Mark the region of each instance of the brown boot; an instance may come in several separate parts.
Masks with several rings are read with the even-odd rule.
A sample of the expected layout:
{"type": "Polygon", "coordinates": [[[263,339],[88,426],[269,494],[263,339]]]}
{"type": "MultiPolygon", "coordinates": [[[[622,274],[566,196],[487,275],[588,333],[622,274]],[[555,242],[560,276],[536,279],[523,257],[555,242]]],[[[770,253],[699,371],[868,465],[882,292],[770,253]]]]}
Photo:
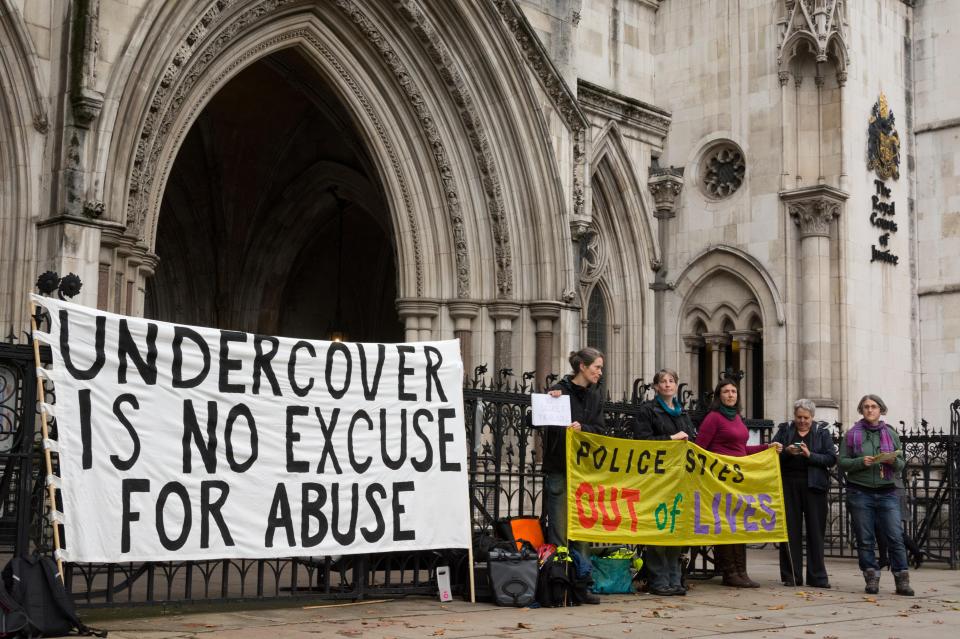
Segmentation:
{"type": "Polygon", "coordinates": [[[760,585],[748,577],[746,566],[746,544],[738,544],[730,547],[734,552],[737,571],[741,579],[746,585],[742,587],[753,588],[759,588],[760,585]]]}
{"type": "Polygon", "coordinates": [[[878,571],[871,569],[863,571],[865,582],[865,593],[870,594],[878,594],[880,577],[878,571]]]}
{"type": "Polygon", "coordinates": [[[737,564],[735,556],[736,551],[735,548],[729,545],[718,545],[714,547],[715,566],[722,573],[722,584],[729,587],[742,588],[750,587],[748,583],[743,580],[737,569],[737,564]]]}

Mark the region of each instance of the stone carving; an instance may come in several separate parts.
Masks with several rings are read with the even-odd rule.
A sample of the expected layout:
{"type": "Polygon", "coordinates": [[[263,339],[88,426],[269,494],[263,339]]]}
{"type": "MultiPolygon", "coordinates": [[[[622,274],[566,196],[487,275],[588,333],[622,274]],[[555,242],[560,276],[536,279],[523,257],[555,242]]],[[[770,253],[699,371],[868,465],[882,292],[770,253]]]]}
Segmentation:
{"type": "Polygon", "coordinates": [[[818,196],[806,199],[787,202],[788,212],[800,230],[801,238],[813,236],[824,236],[829,237],[830,231],[830,224],[834,218],[838,217],[840,213],[840,201],[828,197],[818,196]]]}
{"type": "Polygon", "coordinates": [[[785,16],[779,21],[780,35],[777,62],[781,69],[786,69],[785,64],[793,54],[792,47],[801,41],[812,43],[817,62],[827,62],[832,54],[838,72],[845,71],[848,63],[847,30],[845,0],[784,0],[785,16]]]}
{"type": "Polygon", "coordinates": [[[99,115],[103,101],[103,96],[93,89],[96,82],[96,65],[99,49],[99,18],[100,0],[81,0],[75,3],[72,19],[73,23],[70,57],[71,102],[75,121],[78,126],[85,128],[99,115]]]}
{"type": "Polygon", "coordinates": [[[676,213],[678,199],[683,187],[683,168],[676,168],[672,166],[668,168],[651,167],[648,182],[648,188],[654,198],[655,211],[654,215],[658,218],[673,218],[676,213]]]}
{"type": "Polygon", "coordinates": [[[742,151],[731,142],[724,142],[711,147],[705,155],[701,165],[701,180],[704,191],[710,198],[719,199],[728,197],[738,190],[742,184],[744,179],[746,166],[742,151]]]}
{"type": "Polygon", "coordinates": [[[668,132],[671,121],[670,113],[660,108],[620,94],[579,78],[577,83],[578,89],[578,98],[584,109],[652,134],[660,138],[665,138],[668,132]]]}
{"type": "Polygon", "coordinates": [[[868,126],[868,170],[874,170],[881,180],[886,180],[892,178],[896,181],[899,177],[900,147],[900,138],[895,126],[895,118],[893,112],[889,108],[885,95],[881,92],[878,100],[873,107],[868,126]]]}
{"type": "Polygon", "coordinates": [[[603,274],[607,261],[607,247],[601,229],[592,223],[589,230],[580,237],[579,244],[579,278],[582,283],[589,283],[598,280],[603,274]]]}
{"type": "Polygon", "coordinates": [[[579,131],[587,128],[587,121],[571,91],[555,67],[543,45],[519,7],[515,0],[491,0],[497,9],[513,35],[525,58],[544,88],[547,94],[571,131],[579,131]]]}
{"type": "Polygon", "coordinates": [[[481,174],[481,181],[487,200],[487,206],[492,223],[497,274],[497,286],[499,297],[512,298],[513,281],[512,270],[512,253],[501,185],[488,139],[472,96],[463,78],[453,62],[454,58],[415,0],[398,0],[397,4],[401,14],[405,17],[427,50],[428,54],[440,73],[457,109],[466,130],[481,174]]]}

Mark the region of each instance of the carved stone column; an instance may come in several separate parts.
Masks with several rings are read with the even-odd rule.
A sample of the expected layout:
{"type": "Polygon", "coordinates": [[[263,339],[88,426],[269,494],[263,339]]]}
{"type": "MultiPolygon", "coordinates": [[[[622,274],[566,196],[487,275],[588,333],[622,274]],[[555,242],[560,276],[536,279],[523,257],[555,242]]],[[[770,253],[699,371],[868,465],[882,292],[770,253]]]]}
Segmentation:
{"type": "Polygon", "coordinates": [[[554,323],[559,319],[562,306],[559,302],[547,301],[532,302],[529,307],[531,319],[535,320],[535,366],[536,372],[535,387],[540,390],[545,384],[546,376],[553,371],[553,359],[554,323]]]}
{"type": "Polygon", "coordinates": [[[512,367],[512,346],[513,322],[520,314],[520,305],[512,302],[497,302],[490,305],[488,309],[490,316],[494,321],[494,369],[492,372],[495,379],[501,369],[512,367]]]}
{"type": "Polygon", "coordinates": [[[672,289],[667,280],[669,257],[672,252],[669,243],[674,234],[670,232],[671,221],[676,215],[683,186],[683,178],[684,168],[670,167],[651,167],[648,180],[648,187],[654,199],[654,215],[658,222],[658,242],[661,253],[659,257],[651,255],[650,266],[654,273],[654,281],[649,287],[654,291],[655,357],[657,367],[663,366],[665,361],[665,342],[663,338],[665,326],[666,292],[672,289]]]}
{"type": "Polygon", "coordinates": [[[731,331],[731,337],[737,341],[739,350],[739,369],[744,372],[743,382],[741,383],[740,394],[744,418],[753,418],[753,376],[754,372],[753,361],[754,348],[759,338],[758,332],[750,330],[731,331]]]}
{"type": "Polygon", "coordinates": [[[433,320],[439,315],[440,301],[429,299],[401,299],[396,302],[399,317],[405,322],[405,341],[409,342],[416,341],[429,341],[433,339],[433,320]]]}
{"type": "Polygon", "coordinates": [[[832,378],[832,365],[830,236],[832,221],[839,216],[846,194],[831,187],[819,185],[780,194],[790,215],[800,231],[801,281],[800,331],[801,335],[801,395],[814,400],[819,405],[836,406],[832,378]]]}
{"type": "Polygon", "coordinates": [[[96,304],[99,309],[127,315],[142,316],[146,282],[153,275],[160,258],[149,251],[144,243],[116,228],[104,228],[101,233],[99,252],[99,270],[96,282],[96,304]]]}
{"type": "Polygon", "coordinates": [[[449,314],[454,321],[454,335],[460,342],[461,357],[465,375],[470,375],[473,369],[472,347],[473,333],[472,323],[479,313],[480,305],[475,302],[459,300],[448,303],[449,314]]]}
{"type": "Polygon", "coordinates": [[[726,368],[727,364],[725,356],[725,347],[730,344],[731,340],[730,335],[726,333],[704,333],[702,336],[706,343],[710,345],[711,349],[711,369],[709,378],[712,385],[718,383],[720,376],[726,368]]]}
{"type": "Polygon", "coordinates": [[[700,373],[700,356],[701,352],[705,346],[705,341],[703,337],[694,334],[682,336],[685,351],[688,355],[689,369],[687,381],[696,398],[707,389],[703,389],[699,388],[700,373]]]}

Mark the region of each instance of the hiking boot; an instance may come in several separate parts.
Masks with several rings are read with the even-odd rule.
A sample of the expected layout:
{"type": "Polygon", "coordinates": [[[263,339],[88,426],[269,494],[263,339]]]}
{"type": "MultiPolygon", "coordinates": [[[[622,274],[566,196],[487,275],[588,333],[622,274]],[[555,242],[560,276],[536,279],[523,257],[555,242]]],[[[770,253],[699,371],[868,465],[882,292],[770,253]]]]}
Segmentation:
{"type": "Polygon", "coordinates": [[[870,569],[863,572],[865,583],[865,593],[870,594],[878,594],[880,577],[879,573],[874,570],[870,569]]]}
{"type": "Polygon", "coordinates": [[[586,591],[580,595],[581,602],[585,604],[596,605],[600,604],[601,600],[599,596],[589,591],[586,591]]]}
{"type": "Polygon", "coordinates": [[[896,594],[904,596],[914,596],[914,590],[911,588],[909,580],[909,574],[907,570],[893,573],[895,581],[895,588],[896,594]]]}

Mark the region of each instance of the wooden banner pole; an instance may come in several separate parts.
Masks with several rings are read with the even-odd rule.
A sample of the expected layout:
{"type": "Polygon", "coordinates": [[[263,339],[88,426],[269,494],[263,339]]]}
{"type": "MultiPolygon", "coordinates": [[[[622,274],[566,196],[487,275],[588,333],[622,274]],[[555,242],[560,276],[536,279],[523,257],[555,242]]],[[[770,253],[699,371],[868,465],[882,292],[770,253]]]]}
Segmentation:
{"type": "MultiPolygon", "coordinates": [[[[61,548],[59,523],[52,515],[51,520],[53,530],[54,554],[61,583],[65,583],[62,560],[59,552],[61,548]]],[[[39,342],[34,336],[38,330],[36,318],[37,309],[36,304],[31,303],[31,338],[35,361],[35,366],[38,372],[42,367],[39,350],[39,342]]],[[[56,487],[53,482],[47,481],[47,493],[51,515],[57,511],[56,506],[56,487]]],[[[51,453],[48,447],[43,446],[46,476],[48,478],[53,476],[53,469],[51,453]]],[[[48,418],[45,410],[41,410],[41,433],[43,442],[49,440],[48,418]]],[[[37,373],[37,399],[41,405],[45,403],[45,390],[42,376],[37,373]]]]}

